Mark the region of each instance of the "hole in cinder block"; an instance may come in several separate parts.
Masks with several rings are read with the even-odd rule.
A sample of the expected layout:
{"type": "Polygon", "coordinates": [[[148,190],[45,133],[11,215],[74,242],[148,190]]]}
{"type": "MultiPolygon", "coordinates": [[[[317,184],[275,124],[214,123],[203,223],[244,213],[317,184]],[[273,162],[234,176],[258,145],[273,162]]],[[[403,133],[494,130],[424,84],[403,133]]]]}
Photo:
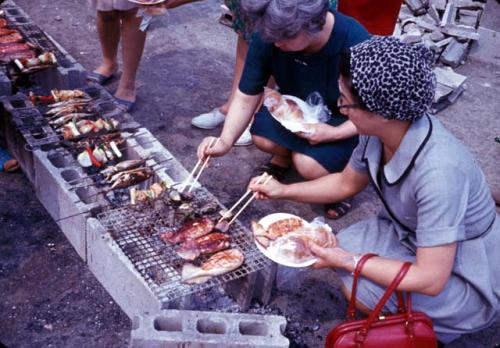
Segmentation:
{"type": "Polygon", "coordinates": [[[22,117],[21,120],[23,124],[23,125],[28,126],[30,126],[34,124],[34,117],[32,116],[25,116],[27,117],[22,117]]]}
{"type": "Polygon", "coordinates": [[[85,92],[92,98],[99,98],[101,93],[101,92],[98,88],[92,87],[85,89],[85,92]]]}
{"type": "Polygon", "coordinates": [[[16,17],[15,20],[17,23],[28,23],[28,20],[26,18],[22,17],[16,17]]]}
{"type": "Polygon", "coordinates": [[[22,108],[26,107],[26,104],[24,100],[16,99],[15,100],[11,100],[11,104],[13,108],[22,108]]]}
{"type": "Polygon", "coordinates": [[[8,9],[7,12],[10,15],[16,16],[20,15],[20,14],[19,10],[15,9],[8,9]]]}
{"type": "Polygon", "coordinates": [[[158,331],[178,332],[182,332],[183,328],[182,319],[180,318],[173,318],[159,317],[154,320],[154,328],[158,331]]]}
{"type": "Polygon", "coordinates": [[[198,332],[208,334],[225,334],[227,330],[227,325],[223,322],[217,321],[210,319],[201,319],[197,321],[196,328],[198,332]]]}
{"type": "Polygon", "coordinates": [[[145,149],[148,149],[154,147],[153,141],[157,140],[153,137],[147,136],[136,136],[135,138],[138,143],[145,149]]]}
{"type": "Polygon", "coordinates": [[[99,110],[101,113],[105,113],[113,111],[116,109],[116,104],[115,104],[112,102],[104,102],[99,105],[99,110]]]}
{"type": "Polygon", "coordinates": [[[261,336],[267,336],[268,334],[268,328],[266,324],[264,323],[245,321],[241,321],[239,324],[239,331],[242,335],[261,336]]]}
{"type": "Polygon", "coordinates": [[[158,164],[166,162],[169,158],[163,154],[158,152],[154,152],[156,153],[152,153],[150,157],[158,164]]]}
{"type": "Polygon", "coordinates": [[[64,68],[69,68],[73,65],[72,64],[69,59],[63,58],[58,58],[57,61],[58,65],[64,68]]]}
{"type": "Polygon", "coordinates": [[[39,127],[32,129],[30,132],[34,139],[42,139],[46,137],[47,135],[45,131],[42,128],[39,127]]]}
{"type": "Polygon", "coordinates": [[[61,172],[61,174],[62,178],[67,182],[71,182],[72,185],[77,184],[81,182],[81,177],[79,173],[76,170],[72,169],[68,169],[61,172]]]}
{"type": "Polygon", "coordinates": [[[74,161],[70,154],[64,154],[56,152],[48,153],[47,157],[50,162],[54,167],[58,168],[62,168],[66,167],[72,163],[74,161]]]}
{"type": "Polygon", "coordinates": [[[97,198],[96,195],[96,190],[90,187],[80,187],[75,190],[76,195],[77,195],[81,202],[88,204],[95,202],[97,198]]]}

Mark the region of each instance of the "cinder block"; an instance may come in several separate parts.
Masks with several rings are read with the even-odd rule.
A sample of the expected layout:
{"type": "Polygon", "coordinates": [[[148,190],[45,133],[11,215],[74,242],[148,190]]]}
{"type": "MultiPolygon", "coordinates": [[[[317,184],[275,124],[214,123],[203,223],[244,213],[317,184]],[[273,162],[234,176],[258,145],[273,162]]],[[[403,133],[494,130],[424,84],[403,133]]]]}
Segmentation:
{"type": "Polygon", "coordinates": [[[233,347],[276,348],[289,346],[289,340],[283,335],[286,325],[286,319],[280,316],[268,315],[190,311],[166,310],[154,315],[141,316],[134,318],[132,326],[130,346],[134,348],[165,348],[175,347],[206,348],[233,347]]]}
{"type": "MultiPolygon", "coordinates": [[[[134,147],[142,159],[143,158],[150,158],[154,160],[156,164],[155,167],[155,172],[159,175],[160,179],[167,181],[167,183],[179,183],[185,180],[189,174],[185,168],[180,163],[154,136],[150,131],[145,128],[139,128],[133,136],[134,147]]],[[[194,187],[199,187],[198,182],[194,187]]]]}
{"type": "Polygon", "coordinates": [[[7,75],[3,72],[0,72],[0,96],[7,96],[12,94],[12,84],[10,80],[7,75]]]}
{"type": "Polygon", "coordinates": [[[276,277],[277,267],[275,263],[269,262],[269,266],[257,272],[252,273],[244,277],[236,279],[225,284],[224,287],[225,291],[234,298],[242,310],[247,310],[249,307],[252,300],[257,300],[266,305],[270,300],[271,294],[275,283],[276,277]]]}
{"type": "Polygon", "coordinates": [[[23,135],[17,130],[9,119],[4,113],[3,116],[0,120],[2,124],[4,141],[7,148],[13,157],[17,159],[19,163],[21,168],[30,182],[35,185],[35,175],[33,157],[33,152],[26,150],[26,141],[23,135]]]}
{"type": "Polygon", "coordinates": [[[88,217],[101,206],[105,204],[102,197],[93,186],[82,186],[91,182],[69,153],[60,147],[59,149],[46,152],[39,150],[33,152],[34,159],[35,185],[35,193],[42,204],[61,229],[82,259],[86,261],[87,241],[86,230],[88,217]]]}
{"type": "Polygon", "coordinates": [[[89,218],[87,221],[87,263],[89,268],[116,302],[127,315],[131,318],[149,313],[157,313],[160,309],[160,303],[156,298],[141,276],[134,267],[131,262],[97,219],[89,218]]]}

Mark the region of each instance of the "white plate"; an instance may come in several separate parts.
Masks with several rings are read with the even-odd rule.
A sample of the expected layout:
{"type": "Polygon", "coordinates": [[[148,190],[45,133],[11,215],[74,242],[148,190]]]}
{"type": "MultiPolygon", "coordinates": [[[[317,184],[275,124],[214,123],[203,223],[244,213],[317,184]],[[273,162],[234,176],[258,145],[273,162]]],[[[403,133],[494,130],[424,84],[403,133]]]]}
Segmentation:
{"type": "MultiPolygon", "coordinates": [[[[310,266],[316,262],[318,258],[311,258],[307,260],[301,262],[297,262],[288,258],[285,258],[281,255],[277,255],[272,252],[272,250],[265,248],[256,241],[254,240],[257,247],[264,255],[273,261],[277,263],[285,266],[298,268],[302,267],[306,267],[310,266]]],[[[277,221],[289,218],[297,218],[301,219],[306,226],[308,222],[301,218],[295,215],[286,213],[276,213],[265,216],[257,222],[262,225],[265,230],[273,223],[277,221]]]]}
{"type": "Polygon", "coordinates": [[[162,3],[166,1],[167,0],[156,0],[152,1],[142,0],[127,0],[130,2],[142,5],[154,5],[162,3]]]}
{"type": "Polygon", "coordinates": [[[278,121],[284,127],[294,133],[299,132],[308,132],[309,130],[307,126],[309,124],[314,124],[319,122],[308,118],[308,113],[309,105],[299,98],[289,95],[282,95],[283,99],[287,100],[291,100],[295,102],[299,107],[302,111],[305,117],[304,122],[299,122],[289,121],[283,120],[277,117],[272,113],[270,113],[274,119],[278,121]]]}

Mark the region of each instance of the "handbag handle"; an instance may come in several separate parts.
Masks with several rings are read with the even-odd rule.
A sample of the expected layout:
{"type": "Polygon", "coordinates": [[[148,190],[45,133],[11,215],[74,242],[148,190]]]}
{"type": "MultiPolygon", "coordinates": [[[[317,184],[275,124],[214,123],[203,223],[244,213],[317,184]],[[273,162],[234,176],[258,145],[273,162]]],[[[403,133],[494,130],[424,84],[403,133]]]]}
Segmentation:
{"type": "MultiPolygon", "coordinates": [[[[362,337],[357,338],[363,340],[372,324],[378,317],[380,313],[386,302],[392,294],[403,279],[407,273],[412,264],[409,262],[405,262],[394,279],[391,283],[382,297],[374,309],[370,314],[364,326],[360,331],[358,335],[362,337]]],[[[411,303],[411,298],[409,294],[408,295],[407,301],[406,316],[409,319],[411,316],[411,310],[412,312],[411,303]]]]}
{"type": "Polygon", "coordinates": [[[358,279],[360,275],[362,269],[367,260],[378,255],[373,253],[367,253],[362,256],[358,262],[354,271],[353,283],[352,286],[351,295],[347,311],[347,320],[353,320],[355,316],[356,310],[356,305],[355,307],[356,300],[356,296],[358,279]]]}

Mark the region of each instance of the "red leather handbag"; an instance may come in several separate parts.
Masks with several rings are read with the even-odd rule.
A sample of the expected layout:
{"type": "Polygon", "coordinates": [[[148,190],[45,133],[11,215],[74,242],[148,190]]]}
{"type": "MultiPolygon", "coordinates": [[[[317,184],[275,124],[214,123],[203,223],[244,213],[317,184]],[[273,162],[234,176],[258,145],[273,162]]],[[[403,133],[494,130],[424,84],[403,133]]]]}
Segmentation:
{"type": "Polygon", "coordinates": [[[355,309],[357,283],[363,266],[368,259],[377,255],[373,254],[365,254],[360,260],[355,269],[351,296],[347,312],[347,320],[334,328],[327,336],[325,347],[332,348],[436,348],[438,343],[433,328],[432,320],[424,312],[412,312],[411,295],[407,292],[406,305],[402,293],[397,290],[398,306],[398,314],[381,315],[381,311],[386,302],[402,280],[411,266],[410,262],[405,263],[376,306],[366,319],[354,320],[356,308],[355,309]]]}

